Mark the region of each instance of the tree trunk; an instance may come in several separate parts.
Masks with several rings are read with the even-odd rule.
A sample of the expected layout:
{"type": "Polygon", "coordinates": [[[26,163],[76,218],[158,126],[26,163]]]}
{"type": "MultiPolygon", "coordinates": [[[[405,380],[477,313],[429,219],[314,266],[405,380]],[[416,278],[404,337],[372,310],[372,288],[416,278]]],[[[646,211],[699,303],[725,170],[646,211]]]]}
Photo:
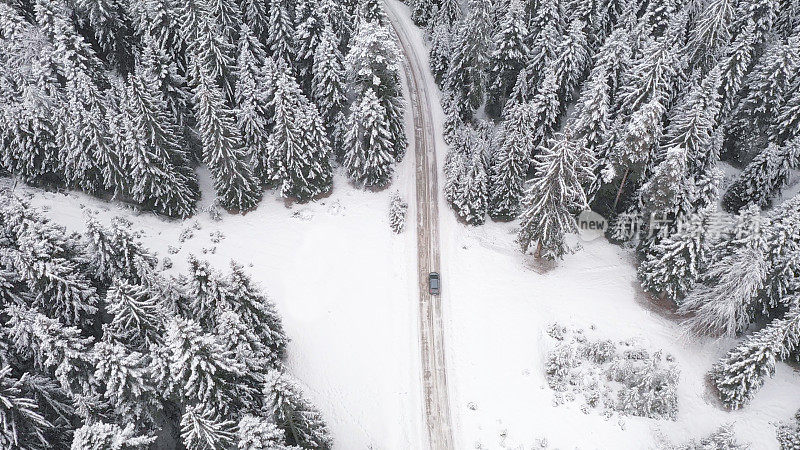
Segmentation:
{"type": "Polygon", "coordinates": [[[629,168],[626,168],[625,172],[622,179],[621,183],[612,208],[612,212],[616,213],[618,203],[625,185],[626,183],[627,178],[629,174],[629,168]]]}
{"type": "Polygon", "coordinates": [[[537,247],[535,252],[534,255],[535,259],[540,260],[541,258],[542,244],[540,239],[537,243],[537,247]]]}

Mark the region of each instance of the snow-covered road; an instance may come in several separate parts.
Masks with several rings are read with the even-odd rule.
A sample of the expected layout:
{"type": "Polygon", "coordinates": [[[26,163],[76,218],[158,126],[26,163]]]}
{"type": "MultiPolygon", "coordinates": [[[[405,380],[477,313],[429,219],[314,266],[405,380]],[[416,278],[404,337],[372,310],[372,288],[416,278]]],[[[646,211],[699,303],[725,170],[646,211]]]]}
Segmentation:
{"type": "Polygon", "coordinates": [[[430,77],[428,66],[420,61],[414,41],[409,37],[408,25],[397,12],[393,3],[387,2],[387,10],[392,26],[395,30],[405,58],[405,71],[413,116],[416,171],[416,193],[420,338],[423,391],[425,410],[425,419],[429,445],[433,449],[453,449],[453,438],[447,380],[441,297],[430,295],[428,289],[428,276],[430,272],[440,272],[440,262],[437,177],[438,171],[431,101],[426,76],[430,77]]]}

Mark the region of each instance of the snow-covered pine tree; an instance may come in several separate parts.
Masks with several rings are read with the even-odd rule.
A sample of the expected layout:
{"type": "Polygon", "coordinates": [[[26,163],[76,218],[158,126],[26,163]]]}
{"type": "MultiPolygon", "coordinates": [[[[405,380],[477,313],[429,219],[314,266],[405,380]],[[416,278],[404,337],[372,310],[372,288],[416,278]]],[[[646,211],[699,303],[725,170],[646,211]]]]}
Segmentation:
{"type": "Polygon", "coordinates": [[[553,59],[547,63],[546,69],[554,72],[559,96],[563,102],[571,102],[587,68],[591,61],[588,49],[587,37],[584,31],[585,24],[579,20],[575,20],[571,24],[563,38],[559,43],[553,59]]]}
{"type": "Polygon", "coordinates": [[[234,61],[233,56],[236,50],[220,24],[215,21],[208,10],[207,4],[203,3],[200,7],[197,28],[190,31],[193,39],[188,41],[187,51],[189,62],[188,72],[191,83],[195,88],[204,83],[209,83],[217,87],[221,87],[226,99],[231,100],[234,93],[233,89],[234,85],[233,75],[234,61]]]}
{"type": "Polygon", "coordinates": [[[98,297],[93,281],[85,274],[85,269],[88,264],[88,258],[76,236],[68,234],[63,227],[57,226],[34,214],[26,216],[21,226],[15,230],[13,245],[1,253],[6,266],[16,272],[20,280],[26,284],[33,297],[35,304],[50,316],[71,325],[89,326],[94,320],[94,316],[97,310],[98,297]]]}
{"type": "Polygon", "coordinates": [[[244,212],[254,209],[261,197],[260,186],[248,166],[241,136],[236,127],[232,111],[227,108],[221,91],[213,82],[211,76],[201,71],[201,78],[195,90],[195,102],[199,133],[202,139],[204,160],[211,170],[214,180],[214,186],[219,200],[223,207],[232,212],[244,212]]]}
{"type": "Polygon", "coordinates": [[[8,306],[3,313],[9,318],[5,324],[4,333],[10,345],[19,356],[30,361],[35,370],[53,377],[70,396],[73,401],[75,396],[91,394],[97,381],[93,379],[94,367],[91,351],[93,339],[84,337],[78,328],[63,325],[59,320],[49,318],[35,310],[20,306],[8,306]]]}
{"type": "Polygon", "coordinates": [[[688,47],[691,52],[691,60],[702,67],[707,67],[716,62],[725,46],[731,39],[730,25],[732,21],[736,2],[731,0],[708,0],[702,4],[690,32],[688,47]]]}
{"type": "Polygon", "coordinates": [[[738,36],[728,47],[724,56],[717,64],[720,68],[720,95],[721,109],[719,119],[722,124],[727,122],[739,98],[739,94],[744,84],[745,79],[749,71],[753,56],[754,48],[754,36],[751,26],[741,31],[738,36]]]}
{"type": "Polygon", "coordinates": [[[238,406],[248,403],[245,397],[254,389],[255,383],[247,378],[245,369],[215,336],[204,333],[199,324],[191,319],[175,318],[167,325],[165,340],[168,356],[170,380],[184,403],[204,404],[214,411],[221,413],[235,410],[238,406]]]}
{"type": "Polygon", "coordinates": [[[125,134],[125,151],[122,158],[126,172],[130,175],[125,191],[139,204],[158,213],[171,217],[186,218],[192,214],[200,195],[195,173],[189,166],[176,118],[171,115],[166,102],[159,91],[157,77],[146,67],[140,66],[130,77],[125,89],[122,104],[122,124],[125,134]]]}
{"type": "Polygon", "coordinates": [[[180,427],[182,444],[189,450],[203,450],[232,448],[235,444],[235,423],[220,417],[214,407],[201,403],[187,407],[186,412],[181,416],[180,427]]]}
{"type": "Polygon", "coordinates": [[[232,40],[237,36],[242,23],[242,11],[240,7],[241,2],[238,0],[205,0],[208,13],[220,27],[220,31],[228,40],[232,40]]]}
{"type": "Polygon", "coordinates": [[[297,57],[297,67],[298,79],[306,95],[311,95],[314,61],[324,30],[327,21],[323,17],[324,12],[320,0],[304,0],[296,9],[296,16],[295,20],[297,24],[296,37],[297,57]]]}
{"type": "Polygon", "coordinates": [[[745,79],[746,92],[733,114],[728,137],[739,155],[755,154],[767,146],[766,141],[772,123],[780,116],[780,106],[784,103],[793,79],[800,69],[800,36],[794,36],[785,43],[779,41],[768,48],[745,79]]]}
{"type": "Polygon", "coordinates": [[[531,52],[526,70],[530,78],[529,85],[536,86],[541,82],[545,66],[555,55],[556,49],[564,34],[566,27],[562,6],[558,0],[544,0],[535,5],[528,3],[535,8],[530,17],[530,21],[527,27],[530,33],[527,38],[529,48],[531,52]]]}
{"type": "MultiPolygon", "coordinates": [[[[687,164],[687,152],[684,148],[674,147],[667,150],[666,158],[654,168],[653,173],[641,187],[639,193],[639,199],[644,217],[651,217],[656,214],[672,221],[680,221],[694,213],[692,207],[695,197],[695,187],[692,179],[688,177],[687,164]]],[[[668,232],[673,230],[658,230],[650,229],[650,233],[668,232]]]]}
{"type": "Polygon", "coordinates": [[[178,305],[178,309],[181,316],[192,319],[206,329],[215,328],[217,316],[228,307],[232,303],[231,298],[233,293],[223,276],[212,269],[207,261],[199,260],[191,254],[188,259],[188,276],[182,277],[178,280],[187,296],[179,300],[187,302],[178,305]]]}
{"type": "Polygon", "coordinates": [[[269,0],[269,24],[267,34],[267,45],[273,58],[277,61],[282,61],[287,65],[292,66],[296,59],[297,52],[295,40],[296,34],[292,4],[287,0],[269,0]]]}
{"type": "Polygon", "coordinates": [[[568,122],[567,126],[572,137],[580,142],[588,150],[594,152],[604,143],[607,134],[612,126],[611,89],[608,83],[609,76],[605,68],[593,72],[591,77],[587,82],[581,94],[576,107],[576,113],[568,122]]]}
{"type": "Polygon", "coordinates": [[[679,314],[686,315],[693,314],[682,323],[687,331],[697,335],[734,336],[748,325],[757,306],[757,297],[765,285],[769,263],[762,249],[750,248],[745,247],[736,251],[710,266],[703,276],[703,280],[686,297],[678,310],[679,314]]]}
{"type": "Polygon", "coordinates": [[[150,291],[142,286],[134,285],[122,280],[116,280],[108,290],[105,299],[106,311],[112,318],[110,322],[104,325],[103,331],[105,339],[112,342],[119,342],[132,349],[144,351],[152,344],[162,342],[167,312],[150,291]]]}
{"type": "Polygon", "coordinates": [[[442,87],[446,80],[446,76],[449,70],[453,49],[452,28],[444,23],[437,22],[433,27],[430,40],[429,49],[429,62],[433,76],[437,84],[442,87]]]}
{"type": "Polygon", "coordinates": [[[654,295],[664,298],[675,304],[680,305],[683,299],[694,287],[701,274],[705,269],[709,244],[707,235],[709,231],[710,211],[706,210],[685,218],[678,224],[675,232],[657,242],[648,248],[644,260],[639,266],[638,273],[643,289],[654,295]]]}
{"type": "Polygon", "coordinates": [[[322,450],[329,450],[332,444],[332,439],[319,411],[307,400],[301,388],[288,374],[272,371],[267,376],[267,381],[265,385],[265,394],[269,400],[269,407],[275,422],[284,432],[287,445],[298,445],[302,448],[312,448],[322,450]]]}
{"type": "Polygon", "coordinates": [[[436,15],[435,22],[446,24],[451,27],[458,21],[462,14],[461,3],[457,0],[437,0],[438,8],[436,15]]]}
{"type": "Polygon", "coordinates": [[[355,14],[358,21],[357,28],[363,24],[368,22],[372,22],[384,26],[388,24],[388,20],[382,6],[381,0],[358,0],[355,14]]]}
{"type": "Polygon", "coordinates": [[[389,210],[389,217],[390,227],[394,233],[399,234],[404,230],[406,221],[406,216],[408,208],[408,204],[400,197],[399,192],[395,191],[391,196],[389,210]]]}
{"type": "Polygon", "coordinates": [[[49,430],[54,427],[43,415],[39,410],[40,406],[36,400],[25,393],[23,381],[13,376],[13,368],[4,364],[0,369],[0,397],[3,401],[0,405],[0,421],[3,425],[5,431],[0,434],[0,444],[4,448],[18,448],[45,449],[54,444],[48,440],[49,430]]]}
{"type": "Polygon", "coordinates": [[[401,160],[407,147],[405,132],[404,111],[405,103],[403,99],[400,78],[400,51],[388,27],[377,22],[366,22],[359,25],[357,34],[354,38],[346,59],[346,71],[349,83],[350,98],[362,98],[366,89],[373,90],[383,109],[390,143],[390,151],[395,160],[401,160]]]}
{"type": "Polygon", "coordinates": [[[237,425],[238,446],[238,450],[260,450],[273,448],[279,450],[284,446],[284,432],[268,418],[248,414],[242,416],[237,425]]]}
{"type": "Polygon", "coordinates": [[[463,179],[461,180],[462,188],[462,194],[460,204],[460,208],[456,211],[460,218],[470,225],[482,225],[485,221],[488,210],[489,196],[489,183],[487,171],[487,167],[486,142],[482,139],[478,141],[482,144],[472,149],[472,153],[469,157],[469,164],[463,179]]]}
{"type": "Polygon", "coordinates": [[[135,432],[134,424],[130,423],[123,427],[113,423],[98,422],[94,423],[88,423],[77,429],[74,434],[71,447],[71,450],[147,450],[156,439],[154,436],[140,435],[135,432]]]}
{"type": "Polygon", "coordinates": [[[281,196],[292,197],[305,201],[330,190],[332,183],[332,176],[330,162],[330,147],[321,118],[314,105],[306,99],[288,69],[284,69],[278,76],[270,108],[274,115],[274,124],[267,143],[268,163],[268,179],[279,186],[281,196]]]}
{"type": "Polygon", "coordinates": [[[450,66],[444,84],[445,88],[453,92],[458,102],[456,106],[460,117],[465,120],[471,118],[474,111],[478,109],[483,102],[486,85],[486,70],[488,65],[491,45],[491,25],[490,18],[491,0],[469,0],[468,13],[455,27],[450,66]]]}
{"type": "Polygon", "coordinates": [[[775,196],[787,181],[789,174],[789,170],[800,165],[800,137],[781,145],[771,144],[748,164],[734,183],[730,186],[723,199],[723,204],[728,211],[736,212],[748,204],[753,204],[763,207],[769,206],[775,196]]]}
{"type": "Polygon", "coordinates": [[[559,88],[556,70],[547,70],[541,83],[531,101],[531,107],[534,120],[532,125],[534,128],[534,142],[536,146],[543,145],[547,140],[558,125],[559,118],[562,112],[563,104],[559,95],[559,88]]]}
{"type": "Polygon", "coordinates": [[[577,232],[577,224],[574,215],[588,206],[587,198],[583,187],[588,179],[593,178],[592,167],[595,161],[592,155],[576,145],[568,136],[556,135],[535,159],[535,176],[528,186],[522,206],[521,224],[518,239],[523,251],[527,251],[532,244],[536,245],[535,257],[550,259],[562,258],[569,250],[565,241],[565,236],[570,233],[577,232]]]}
{"type": "Polygon", "coordinates": [[[635,61],[626,75],[620,88],[619,109],[621,114],[630,115],[637,111],[649,102],[657,98],[667,107],[671,103],[678,78],[678,73],[681,67],[681,62],[676,49],[667,42],[653,39],[643,45],[642,56],[635,61]]]}
{"type": "Polygon", "coordinates": [[[242,28],[238,47],[239,51],[236,74],[237,78],[235,93],[236,105],[236,121],[252,164],[253,175],[262,183],[266,183],[266,174],[269,160],[267,141],[272,118],[268,110],[267,98],[271,92],[274,86],[273,74],[268,63],[264,47],[252,32],[250,28],[245,24],[242,28]]]}
{"type": "Polygon", "coordinates": [[[265,0],[240,0],[240,5],[243,18],[243,24],[247,25],[250,30],[257,39],[261,42],[266,42],[267,33],[269,25],[268,4],[265,0]]]}
{"type": "Polygon", "coordinates": [[[752,334],[743,342],[733,349],[720,361],[714,365],[711,371],[711,379],[724,405],[732,409],[739,409],[748,403],[763,385],[767,378],[774,375],[776,361],[788,358],[791,353],[795,351],[800,341],[800,311],[795,307],[786,314],[784,318],[775,319],[763,329],[752,334]]]}
{"type": "Polygon", "coordinates": [[[796,89],[788,100],[782,105],[777,118],[773,124],[769,134],[769,141],[781,145],[790,140],[800,135],[800,89],[796,89]]]}
{"type": "Polygon", "coordinates": [[[413,0],[410,5],[411,7],[411,18],[418,27],[425,28],[433,19],[438,7],[436,0],[413,0]]]}
{"type": "Polygon", "coordinates": [[[87,229],[85,236],[89,244],[88,248],[91,271],[94,276],[105,283],[109,283],[116,278],[122,278],[138,284],[145,283],[147,278],[153,273],[158,260],[138,241],[139,235],[131,229],[132,223],[120,217],[112,218],[110,228],[103,227],[95,217],[88,216],[86,221],[87,229]]]}
{"type": "Polygon", "coordinates": [[[326,21],[319,45],[317,47],[312,70],[312,97],[317,106],[325,124],[334,154],[341,158],[343,154],[343,147],[345,118],[344,111],[347,101],[345,93],[345,85],[344,58],[338,48],[338,39],[328,21],[326,21]]]}
{"type": "Polygon", "coordinates": [[[693,86],[686,99],[678,108],[664,132],[663,140],[666,148],[678,146],[686,151],[687,163],[688,168],[692,174],[703,174],[717,163],[719,155],[713,153],[714,148],[712,139],[721,106],[719,99],[718,91],[720,84],[720,69],[716,67],[711,70],[700,84],[693,86]]]}
{"type": "Polygon", "coordinates": [[[781,450],[792,450],[800,447],[800,411],[795,413],[793,418],[785,422],[780,423],[776,432],[776,436],[781,450]]]}
{"type": "Polygon", "coordinates": [[[229,306],[245,324],[252,328],[261,340],[271,351],[271,361],[282,360],[285,356],[288,339],[283,329],[282,321],[273,302],[255,286],[249,276],[244,271],[244,267],[232,261],[230,274],[228,278],[228,285],[233,296],[229,306]]]}
{"type": "MultiPolygon", "coordinates": [[[[262,380],[265,373],[274,363],[270,351],[251,327],[247,324],[233,311],[227,310],[219,314],[214,333],[227,351],[231,353],[233,359],[239,363],[251,379],[262,380]]],[[[256,409],[253,404],[246,407],[252,410],[256,409]]]]}
{"type": "Polygon", "coordinates": [[[354,182],[369,187],[374,186],[378,187],[385,186],[390,180],[394,170],[394,158],[392,152],[391,138],[385,110],[372,89],[366,89],[361,96],[352,104],[345,139],[345,153],[343,162],[349,178],[354,182]]]}
{"type": "Polygon", "coordinates": [[[136,424],[139,430],[147,429],[158,423],[158,415],[162,413],[163,407],[161,403],[160,395],[150,375],[148,363],[149,359],[146,355],[136,351],[129,351],[121,343],[99,342],[93,348],[95,367],[94,377],[103,387],[103,399],[107,401],[117,416],[136,424]]]}
{"type": "Polygon", "coordinates": [[[525,39],[528,33],[525,23],[524,10],[521,0],[510,0],[497,31],[493,38],[493,45],[488,64],[487,111],[498,117],[504,108],[504,104],[516,82],[520,71],[524,68],[529,51],[525,39]]]}
{"type": "Polygon", "coordinates": [[[532,120],[530,104],[523,104],[509,103],[505,111],[502,127],[499,133],[501,146],[492,154],[490,176],[490,192],[489,215],[495,219],[512,219],[516,217],[519,211],[519,206],[524,194],[524,185],[528,170],[530,158],[535,152],[533,131],[531,127],[532,120]]]}

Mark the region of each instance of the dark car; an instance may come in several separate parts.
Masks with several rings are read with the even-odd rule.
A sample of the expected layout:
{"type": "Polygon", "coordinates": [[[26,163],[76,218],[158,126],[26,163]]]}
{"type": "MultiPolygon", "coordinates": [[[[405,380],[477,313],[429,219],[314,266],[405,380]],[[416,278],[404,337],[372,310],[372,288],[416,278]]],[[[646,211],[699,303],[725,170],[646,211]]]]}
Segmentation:
{"type": "Polygon", "coordinates": [[[440,291],[440,277],[439,273],[435,272],[431,272],[429,275],[429,293],[432,295],[439,295],[440,291]]]}

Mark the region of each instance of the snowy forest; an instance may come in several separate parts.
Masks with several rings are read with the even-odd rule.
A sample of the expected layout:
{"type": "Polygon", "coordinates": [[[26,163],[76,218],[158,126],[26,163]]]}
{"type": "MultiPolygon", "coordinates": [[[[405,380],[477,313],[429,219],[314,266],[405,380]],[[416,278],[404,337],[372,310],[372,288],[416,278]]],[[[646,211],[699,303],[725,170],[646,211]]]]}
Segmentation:
{"type": "Polygon", "coordinates": [[[86,235],[72,235],[18,198],[6,195],[0,198],[0,364],[0,446],[5,449],[127,449],[172,448],[201,449],[237,447],[241,449],[329,448],[331,439],[321,416],[283,365],[288,340],[272,301],[254,285],[243,266],[233,263],[224,275],[204,261],[189,257],[189,273],[176,276],[166,274],[160,261],[141,244],[130,222],[117,218],[105,227],[89,215],[86,235]]]}
{"type": "Polygon", "coordinates": [[[711,369],[710,378],[722,402],[731,409],[743,408],[775,370],[775,361],[800,358],[800,195],[781,200],[784,186],[800,164],[800,3],[793,0],[698,0],[638,1],[616,0],[471,0],[464,5],[455,0],[412,0],[412,18],[427,31],[431,69],[443,93],[445,139],[450,147],[445,164],[445,197],[466,224],[482,225],[487,219],[520,221],[518,240],[523,250],[545,259],[559,259],[574,250],[567,236],[578,232],[577,214],[590,208],[612,221],[606,235],[615,242],[637,249],[641,286],[655,298],[670,302],[683,318],[687,335],[745,336],[743,342],[711,369]],[[723,166],[741,169],[731,185],[723,187],[723,166]]]}
{"type": "Polygon", "coordinates": [[[202,164],[210,170],[219,204],[232,213],[255,209],[265,189],[276,189],[282,196],[304,202],[332,190],[332,164],[341,165],[354,185],[379,188],[389,183],[395,163],[403,156],[406,144],[399,73],[399,53],[378,0],[352,1],[316,0],[189,0],[185,2],[112,0],[3,0],[0,11],[0,170],[30,184],[48,187],[66,187],[130,203],[165,216],[183,218],[193,215],[200,194],[195,168],[202,164]]]}

